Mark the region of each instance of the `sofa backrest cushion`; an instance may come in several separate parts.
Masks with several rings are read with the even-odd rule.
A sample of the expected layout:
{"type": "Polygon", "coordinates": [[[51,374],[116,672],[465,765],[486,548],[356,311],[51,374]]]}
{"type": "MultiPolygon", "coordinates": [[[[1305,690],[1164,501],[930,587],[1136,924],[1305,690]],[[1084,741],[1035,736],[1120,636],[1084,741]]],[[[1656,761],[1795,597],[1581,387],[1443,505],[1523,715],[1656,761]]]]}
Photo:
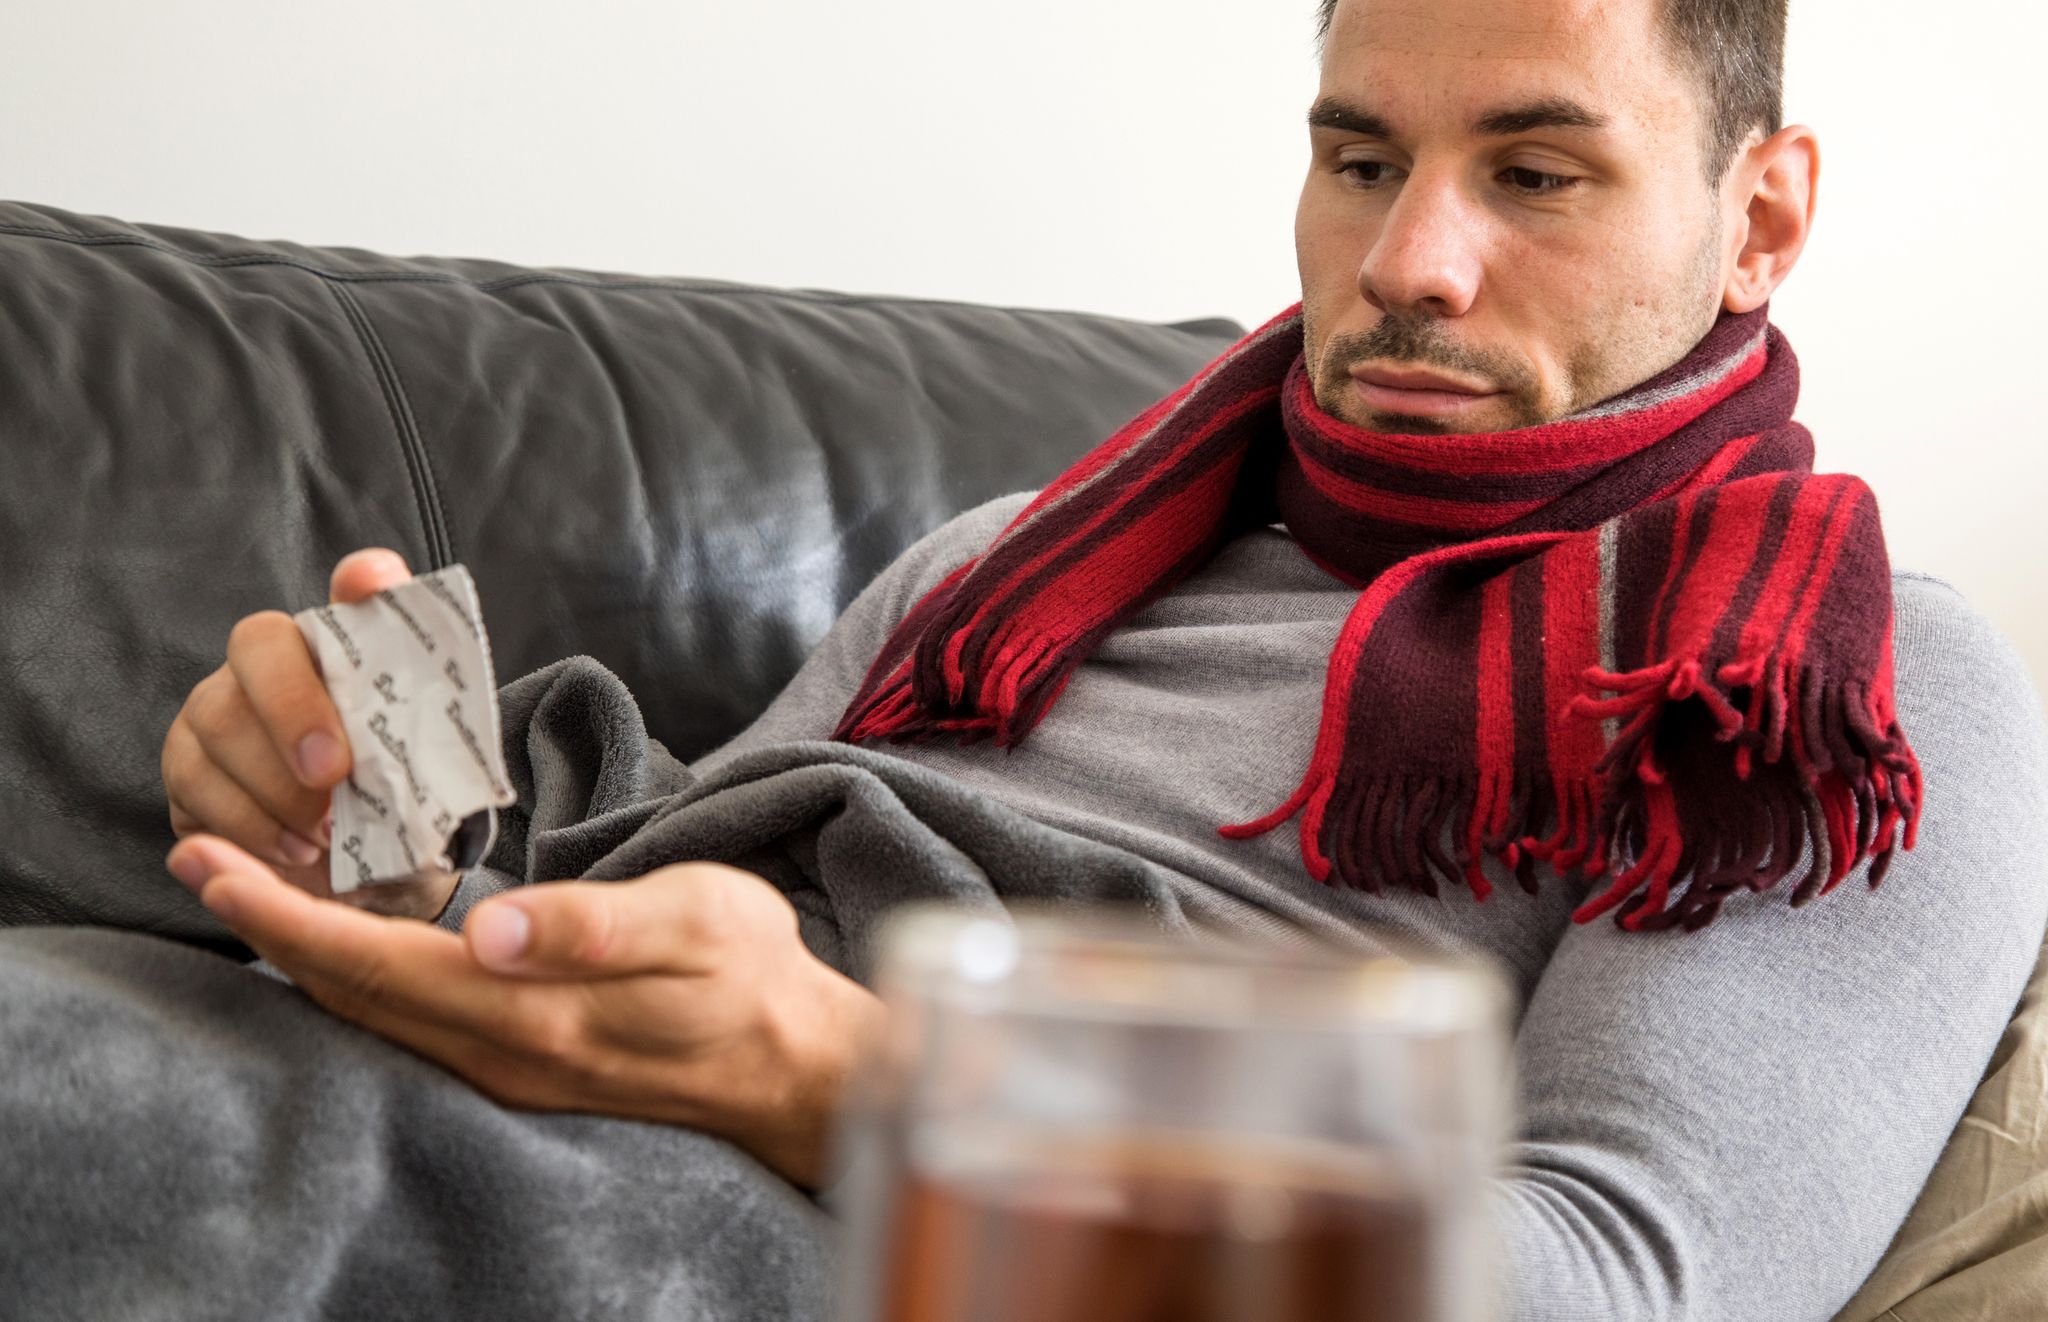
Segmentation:
{"type": "Polygon", "coordinates": [[[221,661],[228,629],[242,614],[321,601],[332,562],[360,545],[392,546],[417,569],[462,561],[478,581],[501,682],[570,653],[593,654],[639,694],[651,732],[686,760],[738,731],[779,689],[849,599],[905,545],[955,513],[1000,493],[1037,486],[1224,349],[1240,330],[1225,320],[1162,326],[1096,316],[373,253],[248,239],[0,203],[0,576],[0,922],[109,922],[207,942],[221,932],[160,868],[171,841],[157,765],[162,736],[190,688],[221,661]]]}

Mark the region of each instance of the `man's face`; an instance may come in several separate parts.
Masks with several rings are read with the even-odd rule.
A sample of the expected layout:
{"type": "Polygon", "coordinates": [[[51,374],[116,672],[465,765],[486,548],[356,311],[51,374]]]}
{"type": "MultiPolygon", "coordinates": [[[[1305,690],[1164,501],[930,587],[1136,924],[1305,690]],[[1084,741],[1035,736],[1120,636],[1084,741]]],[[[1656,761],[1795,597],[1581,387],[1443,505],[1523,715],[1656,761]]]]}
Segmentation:
{"type": "Polygon", "coordinates": [[[1559,418],[1616,395],[1678,361],[1709,329],[1720,307],[1725,271],[1721,194],[1703,176],[1703,96],[1666,56],[1655,0],[1340,0],[1325,49],[1318,100],[1311,112],[1312,161],[1298,207],[1296,237],[1304,306],[1306,355],[1318,402],[1327,413],[1382,432],[1441,433],[1507,430],[1559,418]]]}

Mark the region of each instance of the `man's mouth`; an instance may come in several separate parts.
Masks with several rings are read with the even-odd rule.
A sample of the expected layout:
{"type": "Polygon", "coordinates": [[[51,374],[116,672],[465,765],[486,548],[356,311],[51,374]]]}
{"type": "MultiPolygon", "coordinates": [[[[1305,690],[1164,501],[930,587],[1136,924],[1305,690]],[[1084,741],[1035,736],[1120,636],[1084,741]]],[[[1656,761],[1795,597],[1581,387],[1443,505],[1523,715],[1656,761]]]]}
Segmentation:
{"type": "Polygon", "coordinates": [[[1360,364],[1349,369],[1357,396],[1369,408],[1377,412],[1448,419],[1472,411],[1502,393],[1490,387],[1426,369],[1360,364]]]}

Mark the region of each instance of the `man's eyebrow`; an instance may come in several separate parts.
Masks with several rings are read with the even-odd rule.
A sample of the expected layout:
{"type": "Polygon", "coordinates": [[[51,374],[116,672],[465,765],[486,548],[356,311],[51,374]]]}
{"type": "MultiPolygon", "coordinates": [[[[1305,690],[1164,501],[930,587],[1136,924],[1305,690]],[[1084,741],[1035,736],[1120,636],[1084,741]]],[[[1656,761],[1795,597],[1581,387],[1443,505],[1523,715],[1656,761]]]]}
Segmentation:
{"type": "Polygon", "coordinates": [[[1597,130],[1608,127],[1608,118],[1575,101],[1561,97],[1546,97],[1522,104],[1504,107],[1487,112],[1475,121],[1474,131],[1481,136],[1510,136],[1542,128],[1597,130]]]}
{"type": "MultiPolygon", "coordinates": [[[[1546,97],[1525,103],[1497,108],[1480,116],[1474,123],[1474,132],[1482,136],[1510,136],[1544,128],[1596,131],[1608,127],[1609,118],[1567,97],[1546,97]]],[[[1391,140],[1395,136],[1389,122],[1383,116],[1340,98],[1324,95],[1310,107],[1307,117],[1308,126],[1391,140]]]]}
{"type": "Polygon", "coordinates": [[[1309,127],[1333,129],[1365,136],[1391,140],[1394,134],[1385,118],[1356,105],[1328,95],[1318,99],[1309,109],[1307,121],[1309,127]]]}

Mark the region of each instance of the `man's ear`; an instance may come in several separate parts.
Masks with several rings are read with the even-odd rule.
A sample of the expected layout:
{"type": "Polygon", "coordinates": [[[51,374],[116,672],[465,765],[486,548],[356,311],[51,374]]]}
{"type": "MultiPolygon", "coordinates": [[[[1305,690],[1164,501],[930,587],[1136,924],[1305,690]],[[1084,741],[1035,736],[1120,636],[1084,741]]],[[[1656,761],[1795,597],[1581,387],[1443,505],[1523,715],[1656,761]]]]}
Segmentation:
{"type": "Polygon", "coordinates": [[[1732,314],[1746,313],[1765,303],[1789,273],[1803,249],[1812,224],[1819,174],[1818,140],[1812,128],[1793,124],[1747,149],[1732,166],[1728,187],[1747,200],[1743,210],[1742,238],[1724,288],[1724,307],[1732,314]]]}

